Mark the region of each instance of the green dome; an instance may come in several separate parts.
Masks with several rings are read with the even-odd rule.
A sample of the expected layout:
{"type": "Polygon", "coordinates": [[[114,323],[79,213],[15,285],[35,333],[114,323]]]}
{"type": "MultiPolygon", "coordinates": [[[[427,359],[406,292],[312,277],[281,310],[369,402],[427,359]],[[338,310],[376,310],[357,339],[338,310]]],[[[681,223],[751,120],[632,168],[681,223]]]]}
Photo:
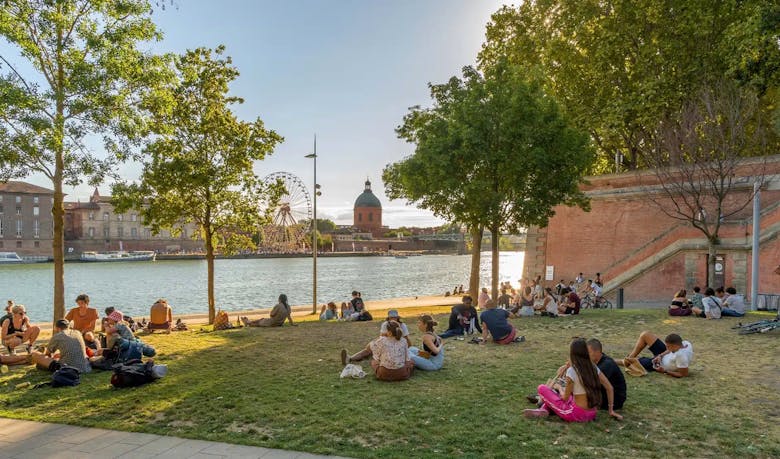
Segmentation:
{"type": "Polygon", "coordinates": [[[359,195],[355,202],[354,208],[365,207],[382,208],[381,204],[379,200],[373,193],[371,189],[371,182],[367,180],[365,183],[365,189],[363,193],[359,195]]]}

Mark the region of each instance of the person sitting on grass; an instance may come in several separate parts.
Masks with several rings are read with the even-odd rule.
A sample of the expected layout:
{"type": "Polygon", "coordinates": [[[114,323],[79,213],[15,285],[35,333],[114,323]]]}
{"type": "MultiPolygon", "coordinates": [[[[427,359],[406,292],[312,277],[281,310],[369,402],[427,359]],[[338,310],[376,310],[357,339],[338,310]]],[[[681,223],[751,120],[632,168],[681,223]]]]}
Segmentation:
{"type": "Polygon", "coordinates": [[[523,415],[527,417],[547,417],[551,411],[567,422],[589,422],[595,419],[598,408],[601,404],[601,388],[604,387],[607,397],[607,406],[609,415],[621,421],[622,417],[614,411],[614,389],[607,378],[591,360],[585,340],[580,338],[572,341],[570,348],[570,359],[571,365],[565,370],[564,377],[566,383],[561,396],[546,384],[538,385],[538,393],[542,404],[540,408],[524,410],[523,415]]]}
{"type": "MultiPolygon", "coordinates": [[[[613,409],[621,410],[626,400],[627,388],[625,378],[615,361],[610,357],[603,353],[602,343],[597,339],[593,338],[586,341],[589,355],[592,362],[595,363],[601,372],[609,381],[613,388],[614,393],[613,398],[613,409]]],[[[601,387],[601,396],[602,402],[600,408],[603,410],[609,410],[608,395],[604,386],[601,387]]]]}
{"type": "Polygon", "coordinates": [[[745,300],[743,295],[737,293],[736,289],[733,286],[726,289],[727,296],[723,303],[723,307],[721,311],[722,316],[733,317],[744,317],[746,310],[745,300]]]}
{"type": "Polygon", "coordinates": [[[685,289],[680,289],[675,295],[668,309],[668,314],[671,316],[687,316],[691,314],[691,306],[689,301],[686,297],[687,293],[685,289]]]}
{"type": "Polygon", "coordinates": [[[702,308],[694,307],[692,308],[692,312],[699,317],[709,319],[720,319],[721,317],[722,305],[720,299],[715,294],[715,290],[708,286],[705,291],[704,296],[701,301],[702,303],[702,308]]]}
{"type": "Polygon", "coordinates": [[[347,321],[353,320],[354,309],[351,302],[342,302],[340,310],[340,320],[347,321]]]}
{"type": "Polygon", "coordinates": [[[94,332],[99,315],[96,309],[89,307],[90,300],[88,295],[82,293],[76,297],[75,301],[77,306],[69,311],[64,318],[72,323],[72,329],[76,330],[81,332],[85,342],[85,345],[93,351],[98,351],[100,348],[100,343],[96,338],[94,332]]]}
{"type": "Polygon", "coordinates": [[[406,341],[408,346],[411,347],[411,341],[409,335],[408,327],[403,323],[397,310],[389,310],[386,320],[381,324],[380,329],[380,336],[385,334],[387,330],[387,326],[390,322],[394,322],[398,323],[402,331],[402,336],[406,341]]]}
{"type": "Polygon", "coordinates": [[[12,309],[14,305],[15,304],[13,300],[9,299],[5,308],[5,312],[6,314],[4,316],[0,317],[0,325],[1,327],[4,321],[5,323],[5,320],[10,319],[13,317],[12,309]]]}
{"type": "Polygon", "coordinates": [[[527,286],[523,288],[522,293],[518,293],[519,300],[517,304],[511,311],[512,315],[515,317],[522,316],[529,317],[534,315],[534,302],[532,290],[531,286],[527,286]]]}
{"type": "Polygon", "coordinates": [[[507,289],[506,288],[501,290],[501,294],[498,298],[497,303],[498,307],[502,308],[503,309],[509,309],[510,307],[511,296],[507,293],[507,289]]]}
{"type": "Polygon", "coordinates": [[[162,330],[170,333],[173,327],[172,310],[166,299],[160,298],[150,307],[150,320],[146,327],[147,330],[151,332],[155,330],[162,330]]]}
{"type": "Polygon", "coordinates": [[[278,298],[278,302],[272,309],[268,318],[259,319],[250,321],[247,317],[240,317],[246,327],[280,327],[284,324],[285,320],[289,321],[290,325],[294,325],[291,315],[291,309],[289,305],[287,297],[285,294],[281,294],[278,298]]]}
{"type": "Polygon", "coordinates": [[[542,290],[541,302],[537,302],[536,309],[540,311],[543,316],[557,317],[558,313],[558,306],[556,301],[552,293],[552,289],[548,287],[542,290]]]}
{"type": "Polygon", "coordinates": [[[573,291],[569,290],[568,287],[562,290],[562,296],[563,300],[561,302],[558,306],[558,313],[561,315],[577,315],[580,313],[581,305],[581,300],[579,296],[573,291]]]}
{"type": "Polygon", "coordinates": [[[409,349],[406,340],[402,340],[402,332],[399,322],[389,321],[385,334],[368,343],[365,349],[348,358],[346,349],[342,349],[341,354],[342,365],[349,363],[360,361],[371,356],[371,365],[374,370],[377,379],[387,381],[397,381],[409,379],[414,367],[414,363],[409,357],[408,353],[409,349]]]}
{"type": "Polygon", "coordinates": [[[0,338],[11,356],[15,353],[15,348],[22,344],[27,343],[26,349],[29,354],[40,332],[40,327],[31,325],[29,319],[26,315],[25,305],[17,304],[12,307],[12,317],[3,322],[0,334],[0,338]]]}
{"type": "Polygon", "coordinates": [[[44,353],[37,350],[32,351],[32,358],[38,369],[46,371],[54,372],[60,369],[64,365],[72,367],[83,373],[87,373],[91,371],[91,367],[86,356],[86,349],[82,334],[78,331],[69,329],[69,321],[60,318],[55,325],[54,332],[47,345],[44,353]]]}
{"type": "Polygon", "coordinates": [[[424,333],[422,340],[423,346],[422,350],[416,347],[409,347],[409,353],[415,367],[422,370],[431,371],[439,370],[443,366],[444,356],[444,350],[441,338],[436,335],[434,330],[437,323],[431,316],[426,314],[419,317],[418,322],[418,330],[424,333]]]}
{"type": "Polygon", "coordinates": [[[484,331],[480,325],[476,308],[472,304],[472,297],[466,294],[462,299],[462,304],[454,306],[451,310],[448,329],[443,333],[438,336],[444,339],[454,336],[459,336],[467,334],[473,334],[476,330],[481,333],[484,331]]]}
{"type": "Polygon", "coordinates": [[[320,321],[337,320],[339,317],[339,315],[336,304],[334,302],[330,302],[326,305],[322,305],[320,316],[320,321]]]}
{"type": "MultiPolygon", "coordinates": [[[[687,377],[689,373],[689,367],[693,360],[693,348],[690,342],[681,338],[678,334],[668,334],[663,342],[655,335],[648,331],[644,331],[640,335],[635,347],[625,359],[636,358],[646,347],[653,354],[653,358],[643,357],[638,358],[639,363],[649,372],[655,371],[677,378],[687,377]]],[[[621,366],[627,366],[626,360],[617,360],[616,363],[621,366]]]]}
{"type": "Polygon", "coordinates": [[[106,329],[105,327],[107,348],[111,350],[120,339],[124,339],[128,341],[136,341],[137,338],[131,329],[129,325],[124,319],[123,313],[119,310],[113,309],[110,314],[106,318],[106,329]]]}
{"type": "Polygon", "coordinates": [[[485,305],[485,310],[481,313],[480,318],[484,326],[483,328],[481,345],[487,343],[488,333],[492,336],[494,342],[498,344],[508,344],[514,342],[522,342],[526,339],[522,336],[517,338],[517,329],[507,321],[511,313],[504,309],[497,309],[494,300],[488,300],[485,305]]]}

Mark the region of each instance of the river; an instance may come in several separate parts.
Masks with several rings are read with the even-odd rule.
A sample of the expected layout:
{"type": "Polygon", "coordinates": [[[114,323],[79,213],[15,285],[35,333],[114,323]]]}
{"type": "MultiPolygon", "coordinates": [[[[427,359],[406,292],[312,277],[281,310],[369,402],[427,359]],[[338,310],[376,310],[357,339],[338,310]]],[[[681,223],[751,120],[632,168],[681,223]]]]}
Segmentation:
{"type": "MultiPolygon", "coordinates": [[[[80,293],[87,293],[100,314],[106,306],[113,306],[132,316],[148,315],[149,306],[159,297],[167,298],[177,314],[207,312],[206,260],[177,260],[170,261],[101,263],[66,263],[65,268],[65,286],[66,310],[76,305],[74,299],[80,293]]],[[[460,283],[467,287],[470,265],[470,255],[424,255],[400,259],[392,257],[318,258],[318,302],[347,301],[352,290],[360,290],[366,300],[442,294],[460,283]]],[[[225,259],[215,261],[215,291],[217,308],[229,311],[272,307],[280,293],[287,293],[291,305],[311,304],[312,264],[311,258],[280,258],[276,259],[225,259]]],[[[53,288],[53,263],[18,265],[0,265],[0,300],[11,299],[26,306],[32,322],[46,322],[52,319],[53,288]]],[[[511,281],[515,286],[521,276],[524,252],[501,252],[500,257],[500,281],[511,281]]],[[[481,285],[489,286],[491,269],[489,251],[482,254],[481,285]]]]}

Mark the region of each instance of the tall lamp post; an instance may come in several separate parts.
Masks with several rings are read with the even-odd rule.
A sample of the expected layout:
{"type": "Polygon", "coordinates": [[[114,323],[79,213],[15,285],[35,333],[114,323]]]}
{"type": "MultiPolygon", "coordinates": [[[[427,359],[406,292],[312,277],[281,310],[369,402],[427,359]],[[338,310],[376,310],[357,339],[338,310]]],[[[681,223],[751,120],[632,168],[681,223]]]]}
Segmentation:
{"type": "Polygon", "coordinates": [[[314,152],[304,157],[313,159],[314,180],[313,207],[312,230],[312,241],[313,263],[313,296],[312,300],[313,304],[313,314],[317,314],[317,197],[322,194],[319,190],[320,186],[317,182],[316,177],[317,165],[316,140],[316,135],[314,141],[314,152]]]}

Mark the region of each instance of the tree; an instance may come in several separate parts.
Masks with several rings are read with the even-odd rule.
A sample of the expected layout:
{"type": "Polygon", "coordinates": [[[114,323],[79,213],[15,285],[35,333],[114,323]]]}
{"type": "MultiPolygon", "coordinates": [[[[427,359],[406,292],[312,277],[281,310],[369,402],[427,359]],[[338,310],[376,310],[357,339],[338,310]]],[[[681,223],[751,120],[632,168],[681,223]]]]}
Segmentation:
{"type": "MultiPolygon", "coordinates": [[[[588,202],[579,189],[579,184],[593,157],[585,134],[571,128],[553,100],[517,66],[500,62],[485,71],[484,75],[470,67],[463,68],[463,80],[453,76],[446,84],[430,85],[434,106],[428,109],[413,108],[397,131],[399,137],[417,145],[414,154],[385,168],[383,178],[390,197],[406,199],[432,211],[439,217],[462,222],[470,229],[473,243],[470,292],[477,292],[480,249],[484,227],[496,236],[503,230],[514,232],[531,225],[545,226],[553,213],[552,207],[559,204],[576,205],[588,209],[588,202]]],[[[492,237],[492,288],[494,298],[498,292],[498,261],[499,237],[492,237]]]]}
{"type": "Polygon", "coordinates": [[[208,275],[208,299],[209,323],[213,322],[215,315],[214,280],[214,259],[216,246],[224,237],[223,251],[231,251],[239,247],[252,247],[251,238],[263,220],[259,210],[265,199],[265,208],[272,208],[281,195],[281,185],[264,185],[253,172],[254,161],[264,160],[283,139],[273,131],[267,129],[259,118],[252,122],[240,121],[231,109],[231,105],[243,103],[242,99],[228,95],[229,84],[240,75],[229,57],[223,58],[224,46],[213,50],[202,48],[188,51],[175,61],[176,82],[168,87],[160,103],[152,108],[154,136],[143,149],[147,159],[139,182],[132,184],[117,183],[113,189],[117,208],[120,212],[132,207],[139,210],[146,224],[157,234],[162,228],[173,228],[182,223],[193,222],[199,226],[205,243],[208,275]]]}
{"type": "Polygon", "coordinates": [[[724,221],[739,213],[752,202],[754,182],[763,183],[765,162],[761,159],[748,160],[744,157],[763,156],[768,151],[776,151],[780,144],[762,116],[758,98],[754,92],[738,87],[732,82],[722,82],[716,86],[702,90],[694,99],[690,100],[676,116],[660,123],[640,153],[656,179],[646,190],[651,202],[666,215],[676,220],[683,221],[702,232],[708,243],[708,285],[714,287],[715,257],[719,243],[719,231],[724,221]],[[752,177],[752,181],[745,181],[745,177],[752,177]]]}
{"type": "Polygon", "coordinates": [[[523,66],[544,81],[547,89],[561,104],[572,122],[588,131],[599,152],[595,172],[614,171],[613,160],[617,152],[624,155],[623,166],[632,169],[644,166],[640,152],[643,143],[660,121],[678,112],[690,95],[725,75],[756,87],[761,98],[763,111],[777,106],[777,71],[780,66],[780,50],[777,45],[779,19],[777,3],[766,0],[725,1],[691,0],[682,3],[665,0],[622,0],[606,2],[595,0],[568,1],[558,0],[526,0],[518,7],[505,6],[493,15],[479,59],[483,68],[504,58],[523,66]]]}
{"type": "Polygon", "coordinates": [[[6,72],[0,79],[0,181],[40,172],[51,181],[54,190],[52,206],[53,228],[54,289],[53,321],[64,318],[64,227],[63,184],[76,185],[87,179],[90,184],[97,184],[110,174],[116,162],[127,158],[134,143],[145,131],[144,106],[153,96],[152,85],[166,80],[163,63],[165,58],[143,53],[136,47],[141,43],[157,40],[161,37],[150,17],[150,3],[145,0],[108,1],[104,0],[61,1],[39,0],[4,0],[0,9],[0,35],[21,55],[20,62],[6,54],[0,54],[0,68],[6,72]],[[86,138],[103,138],[106,156],[98,157],[86,148],[86,138]]]}

